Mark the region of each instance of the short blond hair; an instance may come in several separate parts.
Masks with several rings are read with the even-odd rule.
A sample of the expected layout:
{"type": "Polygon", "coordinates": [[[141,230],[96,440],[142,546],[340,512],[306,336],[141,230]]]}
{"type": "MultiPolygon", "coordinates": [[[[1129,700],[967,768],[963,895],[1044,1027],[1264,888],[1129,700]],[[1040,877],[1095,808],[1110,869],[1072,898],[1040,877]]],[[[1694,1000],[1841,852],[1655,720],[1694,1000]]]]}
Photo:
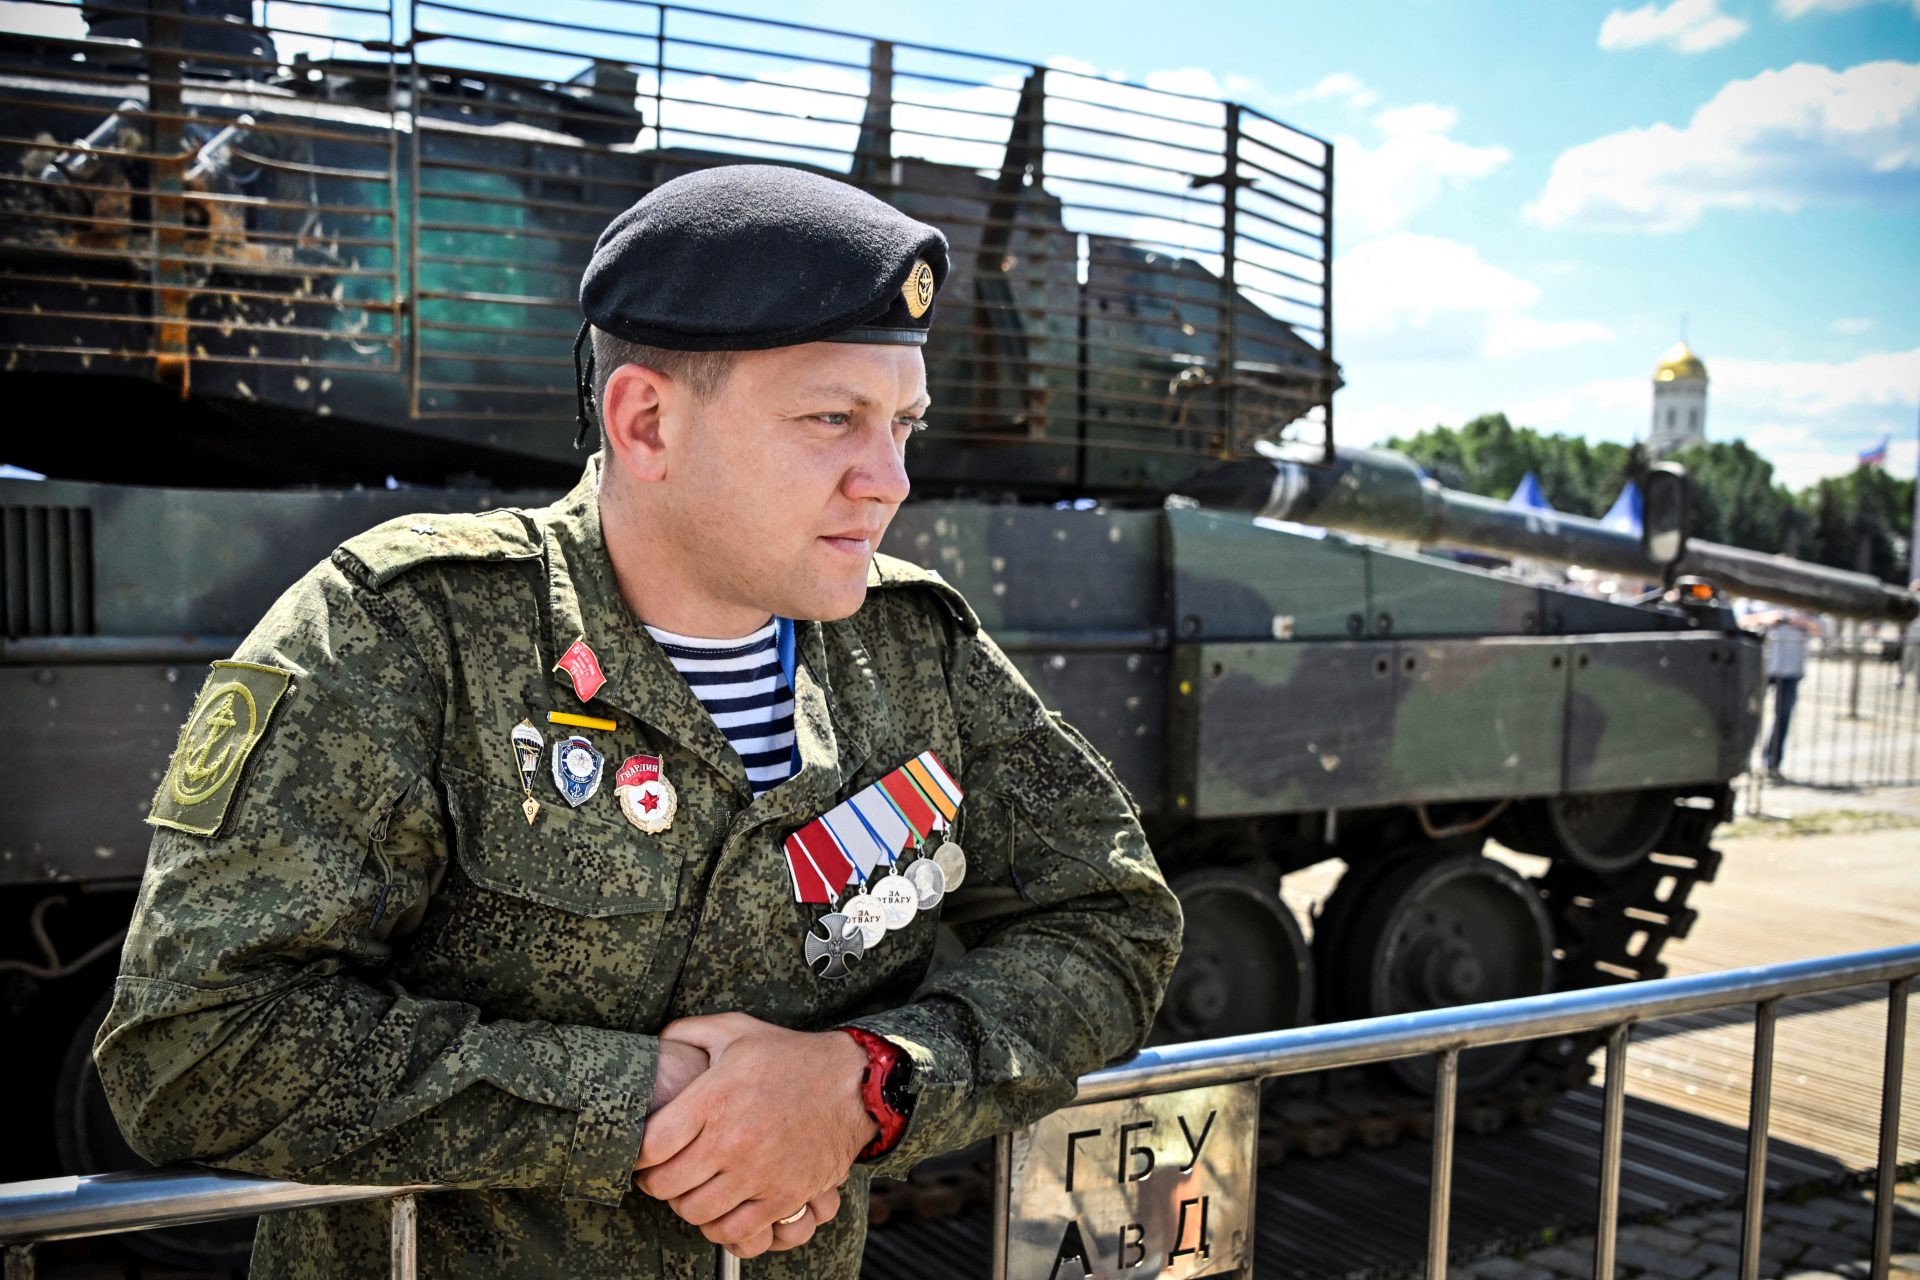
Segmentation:
{"type": "Polygon", "coordinates": [[[595,406],[603,406],[607,381],[618,368],[631,364],[643,365],[686,385],[700,401],[709,399],[723,386],[739,353],[730,351],[689,351],[656,347],[625,341],[596,327],[590,329],[594,364],[593,394],[595,406]]]}

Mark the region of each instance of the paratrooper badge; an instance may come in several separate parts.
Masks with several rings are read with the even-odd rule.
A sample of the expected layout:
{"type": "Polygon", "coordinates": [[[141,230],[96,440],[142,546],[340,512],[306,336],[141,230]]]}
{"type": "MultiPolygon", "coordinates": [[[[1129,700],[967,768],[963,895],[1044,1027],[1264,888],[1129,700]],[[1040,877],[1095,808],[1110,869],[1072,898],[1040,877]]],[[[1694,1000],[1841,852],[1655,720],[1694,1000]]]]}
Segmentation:
{"type": "Polygon", "coordinates": [[[214,663],[178,741],[176,749],[149,812],[148,823],[205,836],[216,834],[229,810],[244,765],[266,731],[270,717],[290,684],[290,671],[245,662],[223,661],[214,663]]]}
{"type": "Polygon", "coordinates": [[[524,719],[509,733],[524,796],[522,811],[529,825],[535,823],[540,807],[533,795],[533,783],[538,771],[539,759],[544,750],[544,738],[530,720],[524,719]]]}

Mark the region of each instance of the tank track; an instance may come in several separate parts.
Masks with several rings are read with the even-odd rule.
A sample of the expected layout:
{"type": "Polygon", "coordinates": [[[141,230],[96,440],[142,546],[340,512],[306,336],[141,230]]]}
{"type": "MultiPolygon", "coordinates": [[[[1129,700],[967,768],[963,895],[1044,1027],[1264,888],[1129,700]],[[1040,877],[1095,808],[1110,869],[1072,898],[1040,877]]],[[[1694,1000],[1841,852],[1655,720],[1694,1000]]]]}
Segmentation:
{"type": "MultiPolygon", "coordinates": [[[[1603,875],[1559,860],[1532,882],[1541,894],[1557,934],[1559,989],[1568,990],[1665,977],[1668,968],[1658,958],[1668,941],[1686,937],[1698,914],[1686,903],[1695,886],[1713,881],[1722,857],[1709,842],[1729,806],[1718,799],[1713,809],[1676,808],[1672,824],[1654,853],[1629,871],[1603,875]]],[[[1429,1139],[1432,1131],[1432,1098],[1382,1085],[1376,1071],[1354,1068],[1272,1080],[1265,1086],[1258,1154],[1261,1165],[1272,1165],[1290,1156],[1329,1157],[1353,1145],[1377,1150],[1411,1138],[1429,1139]]],[[[1593,1077],[1593,1054],[1605,1044],[1604,1030],[1537,1042],[1515,1077],[1492,1091],[1458,1099],[1459,1124],[1470,1133],[1489,1134],[1544,1118],[1556,1094],[1584,1086],[1593,1077]]],[[[985,1199],[992,1181],[991,1156],[972,1149],[920,1166],[903,1182],[875,1182],[869,1218],[875,1226],[896,1214],[939,1219],[985,1199]]]]}

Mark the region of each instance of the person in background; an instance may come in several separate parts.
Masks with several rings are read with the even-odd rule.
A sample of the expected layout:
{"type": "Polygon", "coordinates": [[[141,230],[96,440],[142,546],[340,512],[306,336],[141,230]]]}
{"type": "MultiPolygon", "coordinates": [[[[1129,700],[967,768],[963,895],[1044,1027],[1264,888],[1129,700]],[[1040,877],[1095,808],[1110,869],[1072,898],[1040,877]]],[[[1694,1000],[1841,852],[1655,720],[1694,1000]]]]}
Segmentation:
{"type": "MultiPolygon", "coordinates": [[[[1895,689],[1902,688],[1910,676],[1920,680],[1920,616],[1907,623],[1902,634],[1900,654],[1895,679],[1895,689]]],[[[1920,579],[1915,579],[1909,583],[1909,591],[1920,594],[1920,579]]]]}
{"type": "Polygon", "coordinates": [[[1784,781],[1781,770],[1786,740],[1797,698],[1798,686],[1805,673],[1808,637],[1824,635],[1824,628],[1818,619],[1797,609],[1780,609],[1751,614],[1743,622],[1750,629],[1763,631],[1766,637],[1765,658],[1768,683],[1773,692],[1774,708],[1771,725],[1763,751],[1763,761],[1768,781],[1784,781]]]}

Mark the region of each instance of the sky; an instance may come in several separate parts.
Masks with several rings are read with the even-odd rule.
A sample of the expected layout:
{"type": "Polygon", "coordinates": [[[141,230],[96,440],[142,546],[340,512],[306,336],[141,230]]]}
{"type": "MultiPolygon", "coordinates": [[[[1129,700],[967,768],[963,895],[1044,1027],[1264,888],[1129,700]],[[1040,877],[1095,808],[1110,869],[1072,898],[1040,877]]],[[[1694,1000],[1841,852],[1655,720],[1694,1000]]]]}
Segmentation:
{"type": "MultiPolygon", "coordinates": [[[[1334,351],[1347,383],[1336,399],[1338,438],[1361,445],[1498,410],[1540,430],[1622,442],[1648,435],[1654,364],[1682,334],[1709,369],[1708,438],[1747,440],[1793,488],[1852,469],[1859,453],[1890,435],[1889,471],[1915,474],[1920,411],[1920,0],[1658,0],[1638,7],[1564,0],[1349,0],[1339,6],[1194,0],[1178,12],[1133,0],[924,0],[889,7],[834,0],[709,0],[708,8],[1004,57],[1239,102],[1333,142],[1335,158],[1334,351]]],[[[43,25],[53,10],[0,2],[0,26],[43,25]]],[[[545,0],[539,14],[582,17],[603,0],[545,0]]],[[[822,89],[843,83],[821,68],[773,77],[822,89]]],[[[650,58],[651,40],[595,48],[606,56],[650,58]]],[[[960,150],[939,157],[997,165],[998,146],[960,150]]],[[[488,0],[500,12],[535,13],[523,0],[488,0]]],[[[716,100],[730,101],[757,87],[716,86],[716,100]]],[[[822,97],[820,115],[859,110],[822,97]]],[[[305,7],[275,0],[281,21],[305,7]]]]}

